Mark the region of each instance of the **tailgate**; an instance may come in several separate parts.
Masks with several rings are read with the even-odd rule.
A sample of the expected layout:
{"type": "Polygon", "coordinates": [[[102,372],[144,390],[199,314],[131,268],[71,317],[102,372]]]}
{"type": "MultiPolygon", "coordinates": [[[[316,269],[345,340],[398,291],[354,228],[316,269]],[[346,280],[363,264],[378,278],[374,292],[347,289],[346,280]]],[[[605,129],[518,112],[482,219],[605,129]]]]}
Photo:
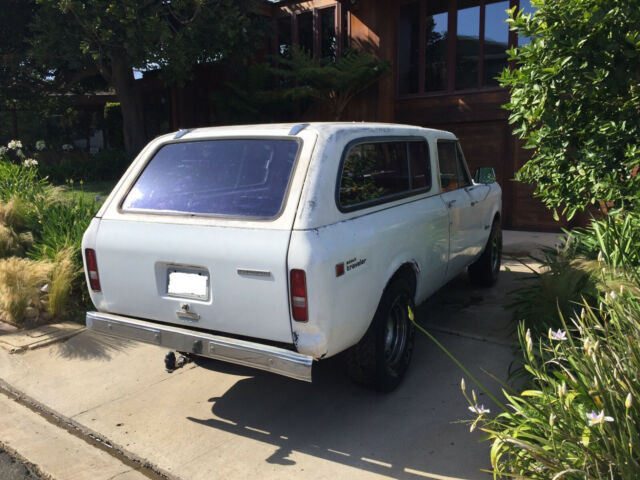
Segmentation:
{"type": "Polygon", "coordinates": [[[214,331],[281,342],[292,343],[288,296],[287,266],[286,261],[290,235],[290,230],[260,229],[204,225],[160,223],[101,219],[96,242],[96,250],[102,293],[94,297],[94,302],[101,311],[181,325],[188,325],[214,331]]]}

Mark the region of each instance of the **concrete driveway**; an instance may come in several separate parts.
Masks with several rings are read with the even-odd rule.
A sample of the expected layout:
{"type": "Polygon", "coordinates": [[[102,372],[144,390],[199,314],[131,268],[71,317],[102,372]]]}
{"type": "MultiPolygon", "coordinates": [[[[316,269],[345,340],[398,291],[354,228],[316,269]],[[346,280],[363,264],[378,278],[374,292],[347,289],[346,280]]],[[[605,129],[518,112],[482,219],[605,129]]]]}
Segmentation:
{"type": "MultiPolygon", "coordinates": [[[[482,432],[469,433],[469,426],[458,421],[473,418],[459,389],[462,371],[426,337],[419,333],[413,363],[403,384],[394,393],[383,395],[353,386],[345,376],[339,357],[314,365],[314,382],[310,384],[211,360],[191,364],[170,374],[163,369],[163,348],[82,333],[62,343],[16,355],[0,350],[0,380],[89,434],[104,440],[126,456],[150,465],[156,472],[179,479],[276,478],[334,479],[339,478],[391,478],[474,479],[491,478],[480,470],[489,468],[489,444],[480,440],[482,432]]],[[[509,312],[504,310],[505,296],[525,270],[516,262],[506,263],[512,271],[502,273],[498,285],[490,289],[473,289],[463,277],[455,280],[417,310],[419,321],[497,394],[500,389],[485,372],[504,379],[513,360],[509,337],[509,312]]],[[[495,412],[495,406],[480,393],[479,400],[495,412]]]]}

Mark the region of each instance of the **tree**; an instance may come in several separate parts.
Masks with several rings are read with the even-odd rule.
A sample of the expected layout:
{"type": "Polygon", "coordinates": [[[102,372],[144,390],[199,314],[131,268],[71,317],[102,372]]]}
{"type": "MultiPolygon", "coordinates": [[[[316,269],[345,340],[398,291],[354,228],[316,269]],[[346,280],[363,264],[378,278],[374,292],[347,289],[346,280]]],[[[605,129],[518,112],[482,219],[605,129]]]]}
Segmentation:
{"type": "Polygon", "coordinates": [[[276,59],[279,66],[272,68],[272,72],[281,78],[285,83],[277,89],[276,94],[290,99],[313,98],[327,105],[331,116],[335,120],[340,120],[349,102],[358,94],[380,79],[391,67],[391,62],[379,60],[372,55],[363,51],[349,50],[339,59],[318,59],[298,47],[291,48],[290,57],[281,56],[276,59]]]}
{"type": "Polygon", "coordinates": [[[161,69],[164,80],[179,83],[189,78],[195,65],[199,63],[223,61],[240,52],[244,60],[247,52],[255,48],[255,41],[261,32],[254,8],[257,3],[253,0],[38,0],[39,6],[32,28],[33,55],[41,64],[46,65],[51,76],[73,71],[77,79],[98,74],[114,88],[120,102],[122,111],[125,149],[131,153],[137,153],[146,142],[140,93],[134,80],[134,69],[161,69]]]}
{"type": "Polygon", "coordinates": [[[532,0],[531,4],[538,9],[531,15],[511,9],[509,22],[519,35],[530,38],[530,43],[510,50],[509,56],[516,68],[503,70],[500,78],[501,84],[511,89],[511,100],[506,106],[510,111],[510,123],[515,125],[514,131],[526,140],[526,148],[533,149],[533,156],[516,175],[516,179],[536,184],[535,194],[557,214],[558,209],[569,218],[589,205],[637,210],[640,206],[640,149],[637,142],[640,137],[640,2],[636,0],[532,0]]]}

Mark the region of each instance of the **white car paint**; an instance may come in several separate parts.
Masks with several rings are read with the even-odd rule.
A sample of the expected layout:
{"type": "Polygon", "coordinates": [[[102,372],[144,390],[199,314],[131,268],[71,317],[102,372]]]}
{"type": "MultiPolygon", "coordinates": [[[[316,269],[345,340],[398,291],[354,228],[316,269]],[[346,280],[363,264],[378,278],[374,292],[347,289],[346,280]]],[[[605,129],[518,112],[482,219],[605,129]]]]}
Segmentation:
{"type": "Polygon", "coordinates": [[[415,301],[417,305],[478,258],[486,245],[493,219],[501,213],[501,190],[497,184],[473,186],[442,194],[439,182],[436,140],[457,140],[450,132],[401,125],[356,123],[315,123],[290,136],[291,125],[262,125],[195,129],[177,139],[168,134],[153,141],[136,158],[85,233],[82,249],[95,248],[102,291],[89,293],[98,311],[184,326],[192,326],[220,333],[288,344],[299,352],[319,359],[334,355],[357,343],[368,328],[385,287],[398,268],[409,264],[416,276],[415,301]],[[121,211],[120,205],[145,165],[159,148],[167,143],[224,138],[292,138],[299,140],[301,147],[281,214],[273,220],[259,220],[190,215],[168,215],[121,211]],[[336,189],[344,148],[353,140],[369,138],[420,138],[428,141],[433,182],[429,191],[362,209],[342,212],[336,204],[336,189]],[[173,265],[187,266],[209,274],[210,291],[207,299],[182,299],[167,295],[167,267],[173,265]],[[291,269],[303,269],[306,274],[309,321],[297,323],[291,315],[288,278],[291,269]],[[182,317],[178,314],[186,301],[196,320],[182,317]],[[345,275],[336,276],[336,264],[345,263],[345,275]],[[269,273],[263,276],[240,274],[247,271],[269,273]]]}

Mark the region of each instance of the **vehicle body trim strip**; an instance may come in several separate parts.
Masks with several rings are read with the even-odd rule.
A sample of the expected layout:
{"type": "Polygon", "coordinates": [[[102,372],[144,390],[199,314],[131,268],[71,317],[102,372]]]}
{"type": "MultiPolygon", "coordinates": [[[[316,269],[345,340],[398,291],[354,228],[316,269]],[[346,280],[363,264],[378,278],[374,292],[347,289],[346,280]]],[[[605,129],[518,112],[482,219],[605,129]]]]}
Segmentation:
{"type": "Polygon", "coordinates": [[[86,324],[88,329],[104,334],[120,337],[161,346],[181,352],[186,352],[267,371],[303,381],[311,382],[313,357],[273,346],[210,334],[173,326],[165,325],[113,314],[92,311],[86,313],[86,324]]]}

